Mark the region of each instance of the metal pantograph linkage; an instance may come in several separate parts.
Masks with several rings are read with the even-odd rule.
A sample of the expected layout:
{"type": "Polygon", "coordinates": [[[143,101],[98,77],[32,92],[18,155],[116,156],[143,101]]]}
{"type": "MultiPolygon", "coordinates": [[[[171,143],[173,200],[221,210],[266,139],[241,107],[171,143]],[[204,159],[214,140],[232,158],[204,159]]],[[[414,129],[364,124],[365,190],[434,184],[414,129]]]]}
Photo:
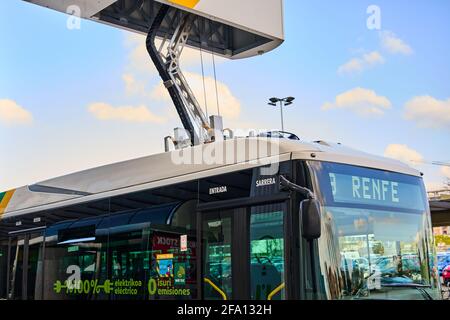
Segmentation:
{"type": "Polygon", "coordinates": [[[153,22],[148,33],[146,43],[148,52],[160,75],[167,90],[171,97],[185,129],[190,134],[183,137],[183,130],[179,128],[175,129],[175,138],[172,139],[176,148],[180,148],[223,139],[223,132],[221,117],[216,116],[209,122],[187,82],[181,70],[179,60],[185,46],[188,40],[195,16],[189,13],[180,12],[181,17],[173,35],[167,46],[167,52],[163,52],[164,46],[168,40],[165,37],[157,50],[155,41],[158,29],[171,8],[164,4],[160,9],[153,22]]]}

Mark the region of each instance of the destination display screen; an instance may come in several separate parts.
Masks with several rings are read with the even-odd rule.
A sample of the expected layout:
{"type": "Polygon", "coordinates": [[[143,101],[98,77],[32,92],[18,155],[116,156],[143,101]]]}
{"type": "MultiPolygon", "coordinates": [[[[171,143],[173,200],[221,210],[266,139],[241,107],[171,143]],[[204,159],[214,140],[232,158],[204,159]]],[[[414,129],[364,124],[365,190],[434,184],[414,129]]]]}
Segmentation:
{"type": "Polygon", "coordinates": [[[315,166],[317,170],[321,186],[321,190],[327,204],[357,204],[417,210],[421,211],[425,210],[425,204],[423,196],[423,189],[422,180],[417,177],[377,170],[346,165],[327,163],[316,163],[315,166]]]}

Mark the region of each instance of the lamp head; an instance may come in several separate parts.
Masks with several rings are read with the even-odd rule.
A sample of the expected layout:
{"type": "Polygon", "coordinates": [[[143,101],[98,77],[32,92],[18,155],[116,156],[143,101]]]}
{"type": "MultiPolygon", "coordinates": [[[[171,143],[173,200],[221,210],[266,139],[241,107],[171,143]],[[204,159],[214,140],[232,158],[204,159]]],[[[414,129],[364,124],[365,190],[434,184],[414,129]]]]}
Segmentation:
{"type": "Polygon", "coordinates": [[[292,102],[296,99],[293,97],[288,97],[284,99],[287,103],[292,104],[292,102]]]}
{"type": "Polygon", "coordinates": [[[268,100],[272,103],[276,103],[280,101],[280,99],[273,97],[268,100]]]}

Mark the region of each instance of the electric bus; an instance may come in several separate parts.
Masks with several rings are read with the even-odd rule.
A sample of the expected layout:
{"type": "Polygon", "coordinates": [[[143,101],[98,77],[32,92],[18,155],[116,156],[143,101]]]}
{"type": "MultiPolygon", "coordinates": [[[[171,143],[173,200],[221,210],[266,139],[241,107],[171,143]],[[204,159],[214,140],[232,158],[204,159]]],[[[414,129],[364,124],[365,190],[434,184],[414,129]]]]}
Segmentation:
{"type": "Polygon", "coordinates": [[[0,299],[25,300],[219,300],[409,299],[439,299],[440,291],[429,206],[421,173],[398,161],[370,155],[338,144],[323,141],[311,142],[281,138],[248,137],[225,140],[94,168],[0,193],[0,299]]]}

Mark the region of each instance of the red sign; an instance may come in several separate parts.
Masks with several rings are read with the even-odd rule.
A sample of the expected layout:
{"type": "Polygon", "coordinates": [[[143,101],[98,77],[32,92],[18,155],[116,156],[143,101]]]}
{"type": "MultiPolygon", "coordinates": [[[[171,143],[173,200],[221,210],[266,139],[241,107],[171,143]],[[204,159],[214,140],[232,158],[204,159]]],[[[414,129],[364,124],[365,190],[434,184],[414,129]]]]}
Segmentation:
{"type": "Polygon", "coordinates": [[[188,249],[187,239],[187,235],[181,235],[180,238],[180,251],[182,252],[186,252],[188,249]]]}

